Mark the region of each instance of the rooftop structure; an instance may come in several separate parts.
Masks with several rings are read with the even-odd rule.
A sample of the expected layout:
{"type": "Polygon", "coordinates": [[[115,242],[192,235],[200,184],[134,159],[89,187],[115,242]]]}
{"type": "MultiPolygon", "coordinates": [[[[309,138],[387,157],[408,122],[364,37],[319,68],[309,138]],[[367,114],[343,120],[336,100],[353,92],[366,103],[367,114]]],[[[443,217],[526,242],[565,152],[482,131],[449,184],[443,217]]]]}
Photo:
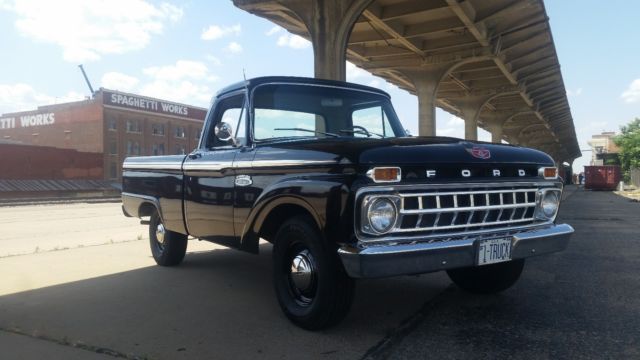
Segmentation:
{"type": "Polygon", "coordinates": [[[419,104],[419,135],[435,135],[435,106],[439,107],[465,120],[465,138],[476,140],[478,126],[490,131],[494,142],[506,141],[540,149],[552,155],[558,163],[570,162],[581,156],[547,14],[542,0],[336,0],[314,1],[283,0],[233,0],[237,7],[269,20],[313,43],[315,77],[345,81],[345,64],[346,60],[418,96],[419,104]]]}

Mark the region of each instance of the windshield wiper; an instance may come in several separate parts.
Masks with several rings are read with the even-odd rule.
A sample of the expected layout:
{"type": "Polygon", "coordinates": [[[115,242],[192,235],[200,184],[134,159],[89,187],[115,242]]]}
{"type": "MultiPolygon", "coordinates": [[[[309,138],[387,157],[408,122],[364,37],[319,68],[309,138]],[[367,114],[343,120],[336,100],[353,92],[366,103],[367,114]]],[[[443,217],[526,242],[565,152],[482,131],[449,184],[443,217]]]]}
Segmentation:
{"type": "Polygon", "coordinates": [[[366,135],[368,139],[371,135],[375,135],[381,138],[382,138],[386,137],[380,134],[371,132],[367,130],[353,129],[354,130],[348,129],[341,129],[340,132],[356,134],[366,135]]]}
{"type": "Polygon", "coordinates": [[[319,134],[321,134],[333,137],[339,137],[339,135],[320,131],[302,128],[275,128],[272,130],[287,131],[298,131],[309,132],[319,134]]]}

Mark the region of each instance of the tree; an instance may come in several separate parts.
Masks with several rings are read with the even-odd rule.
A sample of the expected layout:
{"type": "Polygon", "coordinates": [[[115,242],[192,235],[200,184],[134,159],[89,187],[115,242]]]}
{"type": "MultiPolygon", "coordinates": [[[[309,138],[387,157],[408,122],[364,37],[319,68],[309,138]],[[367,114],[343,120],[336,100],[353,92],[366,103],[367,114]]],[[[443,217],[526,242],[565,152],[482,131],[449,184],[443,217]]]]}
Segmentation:
{"type": "Polygon", "coordinates": [[[640,168],[640,118],[636,118],[635,120],[624,126],[621,126],[621,134],[614,138],[614,142],[620,149],[619,157],[624,175],[625,181],[629,181],[630,169],[636,168],[640,168]]]}

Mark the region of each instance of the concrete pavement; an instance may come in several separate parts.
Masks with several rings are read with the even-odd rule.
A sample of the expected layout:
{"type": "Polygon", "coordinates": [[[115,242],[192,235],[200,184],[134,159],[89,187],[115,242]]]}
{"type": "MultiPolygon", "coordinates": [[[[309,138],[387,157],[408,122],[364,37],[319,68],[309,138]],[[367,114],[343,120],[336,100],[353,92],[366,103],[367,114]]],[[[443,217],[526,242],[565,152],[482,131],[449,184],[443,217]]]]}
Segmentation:
{"type": "MultiPolygon", "coordinates": [[[[249,358],[260,356],[267,358],[358,358],[420,308],[423,303],[444,289],[450,283],[444,274],[363,281],[359,283],[352,312],[340,326],[325,332],[315,333],[302,330],[291,324],[280,311],[271,285],[271,245],[263,244],[261,255],[252,255],[197,241],[189,242],[190,251],[181,267],[163,268],[154,265],[145,239],[105,245],[76,247],[66,250],[34,253],[0,259],[0,274],[4,275],[0,287],[0,338],[19,333],[54,344],[82,344],[84,351],[91,352],[95,349],[130,358],[172,359],[249,358]]],[[[27,358],[33,351],[13,346],[11,356],[27,358]]],[[[27,220],[12,226],[25,232],[32,231],[27,220]]],[[[65,354],[54,351],[49,358],[66,358],[65,354]]],[[[131,234],[139,233],[145,227],[138,225],[131,234]]],[[[128,226],[129,219],[123,218],[122,226],[128,226]]],[[[117,213],[120,209],[114,205],[112,210],[117,213]]],[[[19,209],[27,214],[29,209],[19,209]]],[[[89,242],[95,241],[87,234],[89,242]]]]}
{"type": "MultiPolygon", "coordinates": [[[[86,241],[72,235],[75,247],[65,246],[64,228],[51,246],[71,249],[0,258],[0,347],[3,359],[36,359],[45,354],[51,359],[106,357],[164,359],[243,358],[308,358],[333,359],[494,358],[536,359],[543,358],[640,358],[640,306],[640,204],[607,192],[588,192],[568,186],[559,221],[571,223],[577,230],[567,252],[528,260],[522,279],[512,288],[499,295],[473,296],[454,287],[443,273],[358,282],[354,307],[345,321],[337,327],[317,334],[294,327],[280,312],[271,285],[271,246],[261,245],[262,255],[251,255],[192,240],[184,265],[173,269],[155,266],[145,239],[86,246],[98,241],[89,230],[73,229],[85,233],[86,241]]],[[[4,233],[5,238],[30,238],[29,231],[40,232],[29,219],[43,217],[40,206],[21,210],[23,223],[10,225],[21,234],[4,233]]],[[[128,234],[144,234],[144,227],[125,217],[110,226],[128,228],[128,234]]],[[[98,211],[95,218],[82,220],[91,225],[105,216],[98,211]]],[[[120,213],[117,203],[100,211],[120,213]]]]}
{"type": "Polygon", "coordinates": [[[12,255],[27,254],[46,251],[68,249],[83,246],[98,245],[143,239],[148,237],[146,228],[139,225],[139,219],[131,218],[125,218],[120,210],[121,204],[117,203],[101,203],[97,204],[81,203],[70,203],[66,204],[47,204],[28,206],[0,206],[0,258],[12,255]]]}

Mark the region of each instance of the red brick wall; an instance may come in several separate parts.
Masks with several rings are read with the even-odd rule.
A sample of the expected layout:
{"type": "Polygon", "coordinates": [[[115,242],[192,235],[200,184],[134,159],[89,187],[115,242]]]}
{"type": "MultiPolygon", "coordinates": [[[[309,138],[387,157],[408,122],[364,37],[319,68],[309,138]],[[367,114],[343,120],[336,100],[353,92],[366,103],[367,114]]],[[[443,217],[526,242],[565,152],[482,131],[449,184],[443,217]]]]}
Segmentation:
{"type": "Polygon", "coordinates": [[[75,150],[36,146],[5,144],[0,144],[0,179],[19,179],[24,180],[41,179],[52,180],[75,179],[88,179],[99,180],[104,178],[103,163],[103,153],[81,152],[75,150]]]}
{"type": "Polygon", "coordinates": [[[35,110],[3,115],[3,119],[14,118],[15,128],[0,128],[0,139],[4,139],[16,141],[26,144],[78,150],[84,152],[103,152],[103,135],[102,104],[95,99],[55,105],[42,106],[35,110]],[[25,127],[21,126],[21,117],[43,115],[54,114],[54,122],[50,124],[40,124],[25,127]]]}

